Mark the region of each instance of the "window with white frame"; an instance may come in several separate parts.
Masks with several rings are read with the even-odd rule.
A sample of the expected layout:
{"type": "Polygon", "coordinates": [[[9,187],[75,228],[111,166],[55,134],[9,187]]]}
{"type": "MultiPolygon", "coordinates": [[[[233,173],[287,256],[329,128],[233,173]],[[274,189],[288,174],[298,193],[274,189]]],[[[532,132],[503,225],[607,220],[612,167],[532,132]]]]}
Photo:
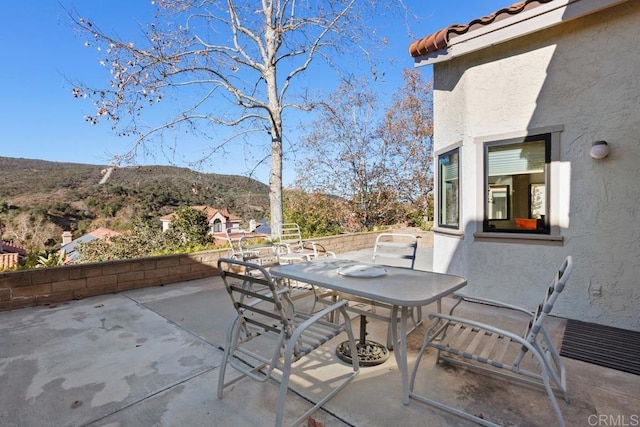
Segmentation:
{"type": "Polygon", "coordinates": [[[438,227],[459,228],[459,197],[460,193],[459,164],[459,147],[446,153],[438,155],[438,193],[439,197],[438,212],[438,227]]]}
{"type": "Polygon", "coordinates": [[[543,234],[550,234],[548,209],[550,188],[551,134],[540,134],[514,140],[487,142],[484,147],[485,181],[485,204],[483,227],[484,232],[530,233],[543,234]]]}

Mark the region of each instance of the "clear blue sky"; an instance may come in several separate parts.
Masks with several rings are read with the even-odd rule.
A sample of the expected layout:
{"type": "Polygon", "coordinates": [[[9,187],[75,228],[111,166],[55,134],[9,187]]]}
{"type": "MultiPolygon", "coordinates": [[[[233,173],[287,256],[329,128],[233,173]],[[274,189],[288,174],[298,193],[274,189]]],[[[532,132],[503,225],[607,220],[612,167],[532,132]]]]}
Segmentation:
{"type": "MultiPolygon", "coordinates": [[[[96,53],[83,46],[84,39],[78,38],[69,24],[64,7],[94,20],[102,30],[115,33],[125,39],[137,36],[139,23],[147,23],[154,10],[150,0],[71,1],[32,0],[3,2],[0,20],[0,156],[103,165],[109,164],[112,155],[125,153],[130,147],[130,140],[113,135],[108,123],[92,126],[84,121],[83,114],[93,114],[94,110],[90,102],[73,99],[68,79],[100,83],[103,70],[97,63],[96,53]]],[[[466,23],[474,18],[486,15],[515,2],[507,0],[405,0],[407,4],[421,20],[409,23],[413,36],[422,37],[454,23],[466,23]]],[[[394,60],[394,65],[388,72],[388,85],[391,90],[401,82],[401,69],[413,67],[413,62],[408,53],[408,45],[413,39],[407,35],[401,23],[390,23],[386,17],[380,19],[382,31],[387,33],[390,43],[385,55],[394,60]]],[[[245,175],[251,166],[245,163],[243,151],[230,152],[226,158],[204,167],[202,172],[245,175]]],[[[137,164],[167,164],[161,156],[153,158],[140,158],[137,164]]],[[[285,163],[285,186],[293,179],[293,166],[285,163]]],[[[257,171],[256,178],[266,183],[268,179],[268,169],[257,171]]],[[[430,78],[431,69],[423,69],[426,77],[430,78]]],[[[176,166],[187,166],[178,160],[176,166]]]]}

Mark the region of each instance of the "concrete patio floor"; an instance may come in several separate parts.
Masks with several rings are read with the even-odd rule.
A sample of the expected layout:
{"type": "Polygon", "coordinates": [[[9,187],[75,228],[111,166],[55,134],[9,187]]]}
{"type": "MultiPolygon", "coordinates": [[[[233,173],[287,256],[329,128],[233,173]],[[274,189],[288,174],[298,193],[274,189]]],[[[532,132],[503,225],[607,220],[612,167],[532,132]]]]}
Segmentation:
{"type": "MultiPolygon", "coordinates": [[[[277,386],[272,382],[261,384],[245,379],[228,390],[222,400],[216,399],[218,372],[227,326],[233,311],[220,279],[216,277],[95,297],[48,307],[27,308],[0,313],[0,426],[267,426],[273,424],[277,386]]],[[[547,426],[556,424],[548,399],[543,391],[446,366],[436,366],[431,352],[422,363],[416,389],[505,425],[547,426]]],[[[393,356],[382,365],[361,368],[361,372],[349,386],[313,415],[313,419],[327,426],[465,426],[471,423],[413,400],[406,406],[402,405],[400,375],[393,356]]],[[[637,376],[565,358],[571,404],[558,400],[568,426],[628,425],[640,415],[640,382],[637,376]],[[613,419],[628,424],[611,424],[613,419]]],[[[340,336],[330,342],[320,351],[296,365],[305,369],[303,374],[293,377],[286,407],[285,423],[311,406],[306,399],[315,399],[318,388],[309,384],[332,385],[328,378],[348,372],[349,367],[335,356],[335,345],[345,337],[340,336]]],[[[475,304],[465,304],[458,312],[522,331],[522,318],[511,312],[475,304]]],[[[409,365],[411,369],[424,332],[423,326],[409,336],[409,365]]],[[[369,325],[370,339],[385,342],[386,325],[372,320],[369,325]]],[[[556,343],[560,344],[565,321],[552,317],[549,325],[556,343]]],[[[367,259],[367,254],[344,254],[340,257],[367,259]]],[[[423,261],[419,268],[430,268],[430,261],[423,261]]]]}

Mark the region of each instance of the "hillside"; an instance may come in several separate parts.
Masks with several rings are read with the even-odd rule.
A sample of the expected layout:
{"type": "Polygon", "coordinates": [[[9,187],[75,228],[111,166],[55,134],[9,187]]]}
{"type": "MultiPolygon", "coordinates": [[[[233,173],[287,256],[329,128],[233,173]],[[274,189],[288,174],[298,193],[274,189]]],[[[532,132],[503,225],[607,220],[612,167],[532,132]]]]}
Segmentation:
{"type": "Polygon", "coordinates": [[[152,220],[173,211],[180,205],[209,205],[219,208],[225,208],[246,220],[263,218],[268,210],[268,186],[250,178],[238,176],[200,173],[188,169],[168,166],[134,166],[115,168],[110,172],[108,166],[43,161],[39,160],[0,157],[0,219],[4,239],[11,239],[28,247],[56,244],[63,230],[74,230],[74,235],[79,235],[100,225],[122,231],[126,229],[134,219],[139,218],[152,220]]]}

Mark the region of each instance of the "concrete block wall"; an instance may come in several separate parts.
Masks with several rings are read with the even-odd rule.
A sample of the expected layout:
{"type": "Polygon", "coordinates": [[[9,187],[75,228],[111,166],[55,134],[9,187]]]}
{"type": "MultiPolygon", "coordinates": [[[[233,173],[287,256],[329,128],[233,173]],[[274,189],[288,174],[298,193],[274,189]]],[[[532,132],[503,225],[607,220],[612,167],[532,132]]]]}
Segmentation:
{"type": "Polygon", "coordinates": [[[347,234],[331,236],[309,239],[305,239],[305,241],[313,241],[323,246],[326,250],[337,254],[352,251],[368,248],[373,246],[376,237],[378,233],[374,233],[361,233],[347,234]]]}
{"type": "MultiPolygon", "coordinates": [[[[217,262],[219,258],[232,255],[230,249],[222,249],[186,254],[171,255],[65,266],[6,272],[0,272],[0,311],[40,305],[45,305],[110,293],[179,282],[217,275],[217,262]]],[[[372,247],[378,232],[369,232],[325,237],[314,239],[328,250],[338,254],[372,247]]],[[[413,235],[418,233],[413,229],[413,235]]]]}
{"type": "Polygon", "coordinates": [[[188,254],[183,254],[124,260],[35,269],[0,273],[0,311],[39,305],[45,305],[103,294],[172,283],[217,275],[216,263],[219,258],[230,255],[230,251],[226,249],[188,254]]]}
{"type": "Polygon", "coordinates": [[[433,232],[429,231],[423,231],[418,228],[412,227],[405,227],[401,228],[396,228],[389,230],[377,231],[362,233],[348,234],[309,239],[324,246],[326,250],[331,251],[337,254],[352,251],[372,248],[375,242],[376,237],[382,232],[402,233],[411,234],[419,237],[418,242],[418,247],[432,247],[433,243],[433,232]]]}

